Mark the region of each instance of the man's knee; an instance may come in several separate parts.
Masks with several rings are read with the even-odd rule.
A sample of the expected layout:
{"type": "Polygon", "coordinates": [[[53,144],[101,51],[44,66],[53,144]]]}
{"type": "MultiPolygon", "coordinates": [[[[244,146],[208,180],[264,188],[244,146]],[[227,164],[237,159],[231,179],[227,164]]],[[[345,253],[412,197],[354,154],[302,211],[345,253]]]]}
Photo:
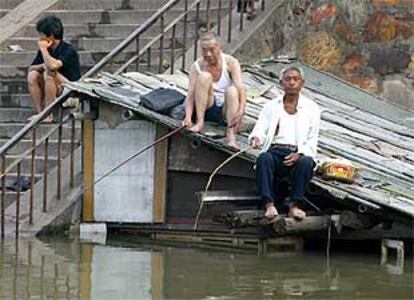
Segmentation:
{"type": "Polygon", "coordinates": [[[315,163],[312,157],[308,156],[302,156],[298,161],[297,163],[298,167],[305,168],[309,168],[313,169],[315,165],[315,163]]]}
{"type": "Polygon", "coordinates": [[[200,85],[211,85],[213,83],[213,79],[211,74],[208,72],[200,72],[198,75],[197,80],[197,84],[200,85]]]}
{"type": "Polygon", "coordinates": [[[29,71],[27,76],[27,80],[29,85],[37,85],[41,84],[42,78],[42,74],[36,71],[29,71]]]}
{"type": "Polygon", "coordinates": [[[257,159],[256,164],[259,167],[263,166],[268,165],[272,162],[272,158],[273,159],[271,154],[267,152],[263,153],[261,153],[257,159]]]}
{"type": "Polygon", "coordinates": [[[229,87],[228,87],[225,92],[225,95],[226,99],[238,99],[238,92],[237,88],[233,85],[229,87]]]}

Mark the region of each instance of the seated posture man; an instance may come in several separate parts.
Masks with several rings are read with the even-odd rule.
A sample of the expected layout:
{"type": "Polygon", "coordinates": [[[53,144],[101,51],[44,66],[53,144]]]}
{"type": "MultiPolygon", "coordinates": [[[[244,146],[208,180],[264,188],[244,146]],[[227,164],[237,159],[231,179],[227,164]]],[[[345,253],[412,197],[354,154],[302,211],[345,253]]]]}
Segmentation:
{"type": "Polygon", "coordinates": [[[304,194],[313,175],[318,140],[320,117],[320,113],[317,104],[300,93],[304,83],[304,77],[302,69],[292,66],[282,70],[279,77],[280,83],[284,91],[284,95],[270,101],[265,105],[249,138],[251,146],[255,148],[262,147],[262,152],[256,161],[256,177],[258,190],[266,206],[266,218],[273,218],[277,216],[278,212],[274,204],[276,198],[280,196],[276,182],[279,177],[290,175],[292,186],[289,202],[289,215],[300,220],[306,216],[305,212],[298,207],[303,200],[304,194]]]}
{"type": "MultiPolygon", "coordinates": [[[[38,50],[37,54],[28,70],[28,86],[32,99],[35,108],[38,114],[43,110],[43,101],[45,106],[49,105],[54,99],[62,93],[63,89],[63,83],[68,80],[75,81],[80,78],[80,67],[78,54],[72,45],[63,41],[63,26],[60,19],[54,16],[47,16],[37,22],[36,28],[40,36],[38,43],[38,50]]],[[[53,122],[53,116],[51,114],[42,121],[46,123],[53,122]]],[[[28,119],[33,119],[34,115],[28,119]]]]}
{"type": "Polygon", "coordinates": [[[239,146],[236,141],[236,133],[244,113],[246,97],[245,89],[242,82],[242,74],[240,64],[234,57],[222,53],[220,44],[215,34],[211,32],[207,32],[202,35],[200,39],[200,44],[202,57],[195,61],[191,67],[188,93],[185,104],[185,118],[182,124],[188,127],[190,131],[199,132],[203,129],[205,120],[220,123],[227,123],[227,131],[228,145],[239,149],[239,146]],[[194,109],[196,113],[196,124],[192,125],[192,120],[194,109]]]}

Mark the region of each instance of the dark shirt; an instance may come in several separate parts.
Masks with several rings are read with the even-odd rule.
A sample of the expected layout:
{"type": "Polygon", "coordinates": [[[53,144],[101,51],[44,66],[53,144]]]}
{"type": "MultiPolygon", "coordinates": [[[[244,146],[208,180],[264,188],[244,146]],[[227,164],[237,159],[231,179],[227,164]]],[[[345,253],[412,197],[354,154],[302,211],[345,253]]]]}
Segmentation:
{"type": "MultiPolygon", "coordinates": [[[[49,53],[52,57],[61,61],[63,65],[57,71],[66,78],[70,81],[74,81],[78,80],[81,76],[79,58],[78,54],[74,47],[70,44],[62,40],[55,49],[48,49],[49,53]]],[[[31,65],[38,65],[44,63],[43,57],[39,49],[31,65]]]]}

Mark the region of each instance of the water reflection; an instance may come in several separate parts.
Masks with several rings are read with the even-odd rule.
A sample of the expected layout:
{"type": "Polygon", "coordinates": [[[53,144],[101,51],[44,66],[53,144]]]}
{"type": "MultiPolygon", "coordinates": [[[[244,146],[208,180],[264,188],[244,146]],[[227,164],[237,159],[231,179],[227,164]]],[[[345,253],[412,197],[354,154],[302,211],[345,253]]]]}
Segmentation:
{"type": "Polygon", "coordinates": [[[133,243],[122,240],[112,240],[106,245],[80,243],[76,240],[51,239],[46,241],[32,240],[21,240],[17,243],[7,240],[2,243],[0,249],[0,299],[263,299],[295,299],[299,298],[318,299],[413,299],[413,285],[412,260],[406,262],[404,274],[398,275],[388,273],[387,268],[381,267],[378,257],[368,256],[333,255],[328,267],[323,255],[271,254],[260,257],[254,255],[220,252],[163,246],[145,241],[133,243]]]}

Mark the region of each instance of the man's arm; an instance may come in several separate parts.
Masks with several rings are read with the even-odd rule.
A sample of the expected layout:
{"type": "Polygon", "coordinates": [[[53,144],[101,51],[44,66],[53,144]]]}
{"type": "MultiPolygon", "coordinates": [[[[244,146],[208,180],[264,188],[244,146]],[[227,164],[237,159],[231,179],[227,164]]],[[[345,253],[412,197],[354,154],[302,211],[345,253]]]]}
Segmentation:
{"type": "Polygon", "coordinates": [[[45,68],[44,64],[37,64],[35,65],[30,65],[29,68],[29,72],[33,71],[42,72],[46,69],[45,68]]]}
{"type": "Polygon", "coordinates": [[[198,73],[193,63],[190,70],[189,83],[188,87],[187,96],[185,100],[185,117],[182,124],[188,127],[192,125],[192,121],[191,121],[194,109],[195,101],[195,88],[196,82],[198,75],[198,73]]]}
{"type": "Polygon", "coordinates": [[[46,40],[39,40],[38,45],[39,45],[39,49],[44,61],[44,65],[47,70],[52,72],[56,71],[63,66],[63,65],[62,61],[54,58],[49,54],[48,49],[51,45],[51,42],[50,42],[46,40]]]}
{"type": "Polygon", "coordinates": [[[240,65],[238,61],[238,60],[231,56],[230,71],[231,77],[233,81],[233,83],[236,88],[238,92],[239,98],[239,109],[234,119],[229,126],[231,127],[235,126],[238,127],[245,112],[246,100],[246,92],[242,79],[242,73],[240,65]]]}

